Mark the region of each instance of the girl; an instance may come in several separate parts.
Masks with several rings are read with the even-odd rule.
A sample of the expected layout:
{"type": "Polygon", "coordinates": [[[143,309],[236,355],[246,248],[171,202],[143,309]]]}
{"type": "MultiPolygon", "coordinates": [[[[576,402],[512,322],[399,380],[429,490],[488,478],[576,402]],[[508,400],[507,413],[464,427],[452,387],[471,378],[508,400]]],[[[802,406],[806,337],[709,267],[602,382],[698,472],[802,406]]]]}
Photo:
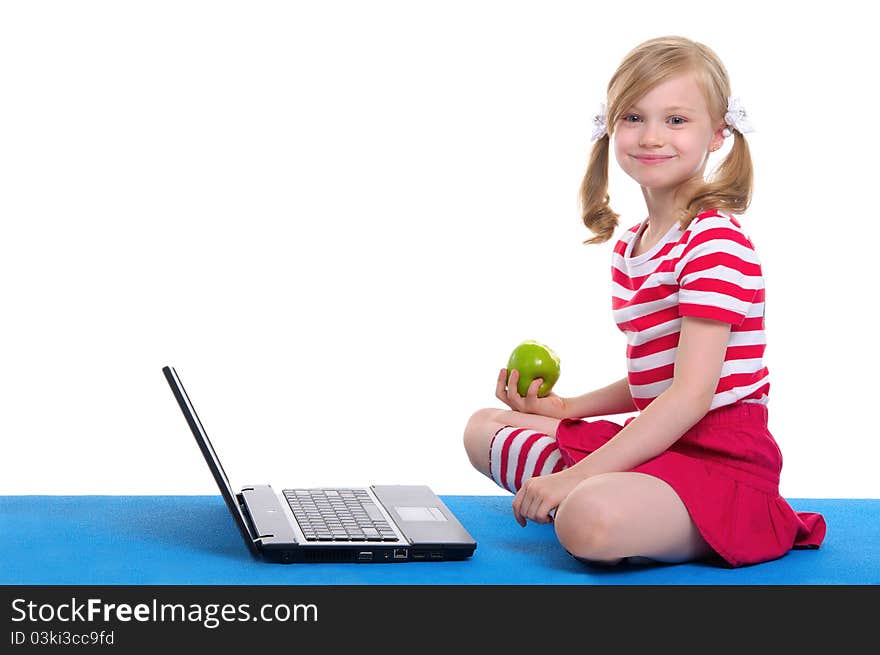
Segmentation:
{"type": "Polygon", "coordinates": [[[751,200],[752,166],[744,132],[750,131],[745,113],[730,97],[730,84],[723,64],[710,48],[682,37],[663,37],[645,42],[626,55],[607,88],[607,114],[595,117],[594,144],[580,193],[585,226],[596,235],[585,243],[609,241],[618,222],[607,195],[608,158],[612,142],[616,161],[641,187],[647,207],[647,218],[624,233],[612,252],[612,307],[615,321],[627,338],[628,377],[578,397],[536,396],[541,379],[534,380],[524,398],[517,393],[518,371],[500,370],[495,393],[511,410],[481,409],[469,418],[463,442],[474,467],[514,494],[513,513],[519,524],[553,522],[559,542],[577,559],[610,565],[623,559],[680,562],[712,558],[733,567],[778,558],[793,548],[820,546],[826,527],[821,514],[795,512],[778,493],[782,456],[767,427],[769,380],[762,358],[765,348],[763,279],[756,251],[734,214],[744,213],[751,200]],[[732,136],[732,149],[708,181],[703,178],[708,156],[732,136]],[[620,424],[583,418],[633,412],[641,412],[620,424]]]}

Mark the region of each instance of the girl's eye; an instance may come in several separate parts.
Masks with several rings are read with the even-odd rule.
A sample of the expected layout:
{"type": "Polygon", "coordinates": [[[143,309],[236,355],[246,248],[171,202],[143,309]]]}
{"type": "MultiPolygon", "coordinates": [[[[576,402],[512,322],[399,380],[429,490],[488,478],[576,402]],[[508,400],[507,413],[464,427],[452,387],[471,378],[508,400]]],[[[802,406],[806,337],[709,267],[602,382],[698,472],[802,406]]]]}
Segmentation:
{"type": "MultiPolygon", "coordinates": [[[[636,114],[626,114],[620,119],[625,122],[632,123],[637,122],[641,120],[640,116],[636,114]]],[[[686,123],[688,119],[678,116],[674,116],[669,119],[672,125],[680,126],[686,123]]]]}

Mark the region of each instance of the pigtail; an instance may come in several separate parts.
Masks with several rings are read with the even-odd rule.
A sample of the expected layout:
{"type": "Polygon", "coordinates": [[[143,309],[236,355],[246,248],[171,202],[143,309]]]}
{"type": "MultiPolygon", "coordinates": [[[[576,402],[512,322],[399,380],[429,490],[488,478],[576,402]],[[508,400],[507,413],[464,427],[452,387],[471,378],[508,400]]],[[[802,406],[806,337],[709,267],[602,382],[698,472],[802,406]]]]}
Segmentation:
{"type": "Polygon", "coordinates": [[[731,150],[711,175],[707,182],[697,189],[684,210],[679,222],[685,230],[693,218],[703,210],[716,209],[735,214],[743,214],[750,205],[753,185],[753,169],[749,148],[745,138],[738,130],[733,130],[734,142],[731,150]]]}
{"type": "Polygon", "coordinates": [[[597,244],[610,240],[618,223],[619,215],[612,210],[609,204],[610,198],[608,191],[608,165],[610,142],[610,136],[606,134],[596,141],[591,151],[588,166],[579,191],[579,197],[582,208],[582,218],[584,225],[596,235],[590,239],[583,242],[586,244],[597,244]]]}

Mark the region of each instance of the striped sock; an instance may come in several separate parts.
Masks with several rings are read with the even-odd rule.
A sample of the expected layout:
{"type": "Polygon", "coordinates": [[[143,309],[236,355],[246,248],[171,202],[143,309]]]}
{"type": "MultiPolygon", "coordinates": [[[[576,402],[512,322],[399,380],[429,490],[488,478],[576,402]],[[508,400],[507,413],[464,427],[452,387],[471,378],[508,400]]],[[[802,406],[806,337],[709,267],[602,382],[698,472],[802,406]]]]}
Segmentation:
{"type": "Polygon", "coordinates": [[[490,475],[497,485],[515,494],[525,481],[532,477],[557,472],[564,468],[564,464],[554,439],[546,434],[534,430],[507,426],[497,432],[490,445],[490,475]]]}

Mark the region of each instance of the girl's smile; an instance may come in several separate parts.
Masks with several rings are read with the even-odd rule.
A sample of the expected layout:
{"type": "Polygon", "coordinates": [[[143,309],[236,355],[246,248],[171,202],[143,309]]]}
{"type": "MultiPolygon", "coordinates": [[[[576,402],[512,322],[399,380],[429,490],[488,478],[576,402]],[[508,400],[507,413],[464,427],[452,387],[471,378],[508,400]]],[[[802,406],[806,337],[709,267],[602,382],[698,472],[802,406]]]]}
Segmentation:
{"type": "Polygon", "coordinates": [[[633,155],[633,158],[639,162],[646,165],[654,165],[663,163],[675,157],[672,155],[633,155]]]}

